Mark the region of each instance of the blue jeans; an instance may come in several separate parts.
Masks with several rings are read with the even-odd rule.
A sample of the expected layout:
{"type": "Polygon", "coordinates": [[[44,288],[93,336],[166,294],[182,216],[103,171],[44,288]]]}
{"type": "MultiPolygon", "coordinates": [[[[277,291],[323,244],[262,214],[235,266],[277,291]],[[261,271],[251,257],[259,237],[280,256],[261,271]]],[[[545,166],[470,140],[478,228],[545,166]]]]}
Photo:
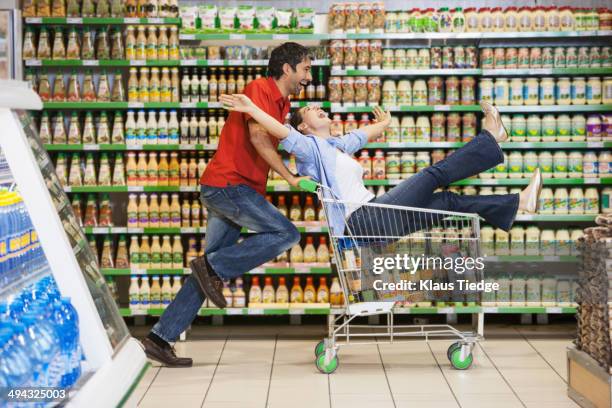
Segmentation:
{"type": "MultiPolygon", "coordinates": [[[[480,173],[495,166],[503,161],[503,154],[498,144],[490,133],[484,130],[471,141],[447,157],[400,183],[385,194],[370,201],[371,203],[478,214],[495,227],[508,231],[513,223],[519,206],[519,194],[474,196],[460,195],[446,191],[434,193],[436,189],[447,186],[451,183],[480,173]]],[[[347,224],[353,234],[363,236],[403,236],[410,232],[425,228],[432,223],[440,223],[443,217],[438,217],[434,214],[426,215],[422,212],[398,211],[376,207],[362,206],[350,215],[347,224]]]]}
{"type": "MultiPolygon", "coordinates": [[[[237,185],[220,188],[202,185],[201,190],[201,201],[208,211],[208,218],[206,232],[206,257],[215,272],[224,280],[236,278],[270,260],[292,247],[300,240],[301,236],[296,227],[259,193],[245,185],[237,185]],[[257,233],[237,243],[243,226],[257,233]]],[[[168,307],[151,331],[168,342],[175,341],[178,337],[194,320],[205,298],[195,278],[190,274],[185,280],[175,299],[168,307]]]]}

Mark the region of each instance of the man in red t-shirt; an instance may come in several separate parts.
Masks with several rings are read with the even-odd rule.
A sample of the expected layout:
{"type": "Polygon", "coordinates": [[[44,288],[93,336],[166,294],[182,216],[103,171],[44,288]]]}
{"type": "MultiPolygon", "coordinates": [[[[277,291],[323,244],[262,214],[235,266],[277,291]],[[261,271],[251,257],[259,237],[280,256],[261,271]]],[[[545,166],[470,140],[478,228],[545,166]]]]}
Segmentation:
{"type": "MultiPolygon", "coordinates": [[[[244,113],[231,112],[222,130],[218,149],[201,178],[201,201],[208,211],[206,235],[206,255],[195,259],[190,264],[192,274],[188,276],[175,299],[169,306],[143,342],[147,356],[168,366],[192,366],[192,358],[178,358],[169,343],[174,341],[193,321],[206,297],[218,307],[223,308],[227,306],[222,292],[223,282],[238,277],[272,259],[290,248],[300,240],[300,234],[295,226],[265,199],[267,177],[271,167],[294,187],[304,178],[291,174],[284,164],[277,150],[279,140],[268,135],[264,128],[244,113]],[[243,227],[255,232],[239,243],[240,232],[243,227]]],[[[312,79],[310,58],[306,48],[296,43],[284,43],[272,51],[268,66],[268,77],[256,79],[247,85],[244,92],[255,104],[282,123],[290,110],[289,94],[297,95],[312,79]]]]}

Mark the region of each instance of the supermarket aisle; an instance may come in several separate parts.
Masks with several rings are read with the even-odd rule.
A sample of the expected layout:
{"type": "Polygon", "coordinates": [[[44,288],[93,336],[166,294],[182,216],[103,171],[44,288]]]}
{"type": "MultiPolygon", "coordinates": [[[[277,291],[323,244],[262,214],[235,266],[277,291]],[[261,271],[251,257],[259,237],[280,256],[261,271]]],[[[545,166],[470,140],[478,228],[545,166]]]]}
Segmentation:
{"type": "Polygon", "coordinates": [[[554,408],[577,407],[566,395],[565,349],[571,342],[570,326],[488,327],[487,339],[475,352],[475,364],[469,371],[458,371],[451,368],[445,356],[449,341],[414,341],[391,345],[350,347],[340,350],[340,366],[337,372],[329,376],[318,373],[313,363],[313,348],[316,342],[318,328],[299,327],[307,330],[298,337],[296,327],[200,327],[190,336],[193,340],[175,345],[179,353],[194,357],[195,363],[191,369],[168,369],[155,365],[149,369],[130,399],[141,408],[172,407],[216,407],[220,408],[267,407],[275,408],[289,405],[293,407],[413,407],[426,408],[463,407],[474,408],[495,406],[500,408],[523,407],[554,408]]]}

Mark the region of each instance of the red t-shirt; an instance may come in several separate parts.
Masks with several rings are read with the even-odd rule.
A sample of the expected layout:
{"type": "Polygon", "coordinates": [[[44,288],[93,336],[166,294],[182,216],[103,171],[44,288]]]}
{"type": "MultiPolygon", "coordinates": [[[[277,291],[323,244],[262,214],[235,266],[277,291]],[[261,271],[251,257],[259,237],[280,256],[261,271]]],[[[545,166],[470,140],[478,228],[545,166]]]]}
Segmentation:
{"type": "MultiPolygon", "coordinates": [[[[218,149],[209,163],[201,178],[200,184],[215,187],[225,187],[229,185],[245,184],[251,187],[263,195],[265,195],[268,174],[270,168],[268,164],[258,153],[250,141],[248,125],[249,115],[238,112],[231,112],[221,132],[218,149]]],[[[290,109],[289,99],[283,96],[272,78],[262,78],[250,82],[243,92],[259,107],[277,120],[282,123],[290,109]]],[[[273,146],[277,147],[279,142],[276,138],[269,136],[272,140],[273,146]]]]}

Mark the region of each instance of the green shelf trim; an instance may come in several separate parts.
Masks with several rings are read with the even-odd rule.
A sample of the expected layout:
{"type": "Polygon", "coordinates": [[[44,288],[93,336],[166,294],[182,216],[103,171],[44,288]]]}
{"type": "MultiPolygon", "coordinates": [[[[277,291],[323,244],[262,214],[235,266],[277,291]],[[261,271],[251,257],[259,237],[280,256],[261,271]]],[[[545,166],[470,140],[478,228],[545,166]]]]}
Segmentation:
{"type": "Polygon", "coordinates": [[[143,275],[184,275],[184,269],[143,269],[133,270],[129,268],[125,269],[111,268],[102,268],[101,271],[103,275],[108,276],[120,276],[143,275]]]}
{"type": "MultiPolygon", "coordinates": [[[[177,227],[163,228],[159,227],[137,228],[128,228],[123,226],[119,227],[95,227],[87,226],[82,228],[86,234],[102,235],[107,234],[177,234],[206,234],[206,227],[177,227]]],[[[296,227],[300,233],[327,233],[329,230],[327,225],[320,225],[304,226],[299,223],[296,223],[296,227]]],[[[254,232],[242,227],[241,233],[254,233],[254,232]]]]}
{"type": "MultiPolygon", "coordinates": [[[[471,179],[466,179],[452,183],[452,185],[461,186],[473,185],[476,186],[482,185],[483,186],[492,186],[499,185],[501,186],[526,185],[530,182],[528,178],[512,179],[508,178],[500,179],[481,179],[469,178],[471,179]]],[[[602,184],[604,185],[612,183],[612,178],[544,178],[544,185],[597,185],[602,184]]]]}
{"type": "Polygon", "coordinates": [[[43,109],[179,109],[183,108],[212,109],[217,109],[222,108],[221,104],[217,102],[180,103],[176,102],[149,102],[145,103],[139,102],[43,102],[43,109]]]}
{"type": "Polygon", "coordinates": [[[537,112],[535,113],[544,112],[607,112],[612,111],[612,104],[598,104],[594,105],[544,105],[522,106],[496,106],[501,113],[506,113],[537,112]]]}
{"type": "Polygon", "coordinates": [[[150,145],[138,145],[140,146],[121,144],[45,144],[44,146],[46,150],[51,151],[137,151],[141,150],[148,151],[176,151],[180,150],[195,151],[213,151],[217,149],[217,145],[203,144],[186,144],[150,145]]]}
{"type": "Polygon", "coordinates": [[[388,76],[429,76],[436,75],[440,76],[455,75],[459,76],[464,75],[472,75],[476,76],[482,74],[482,69],[336,69],[332,68],[331,74],[334,75],[359,76],[367,75],[388,76]]]}
{"type": "MultiPolygon", "coordinates": [[[[427,105],[425,106],[384,106],[385,109],[391,112],[479,112],[483,109],[478,105],[427,105]]],[[[355,113],[362,112],[372,112],[374,106],[355,106],[349,107],[331,103],[331,112],[336,113],[351,112],[355,113]]]]}
{"type": "Polygon", "coordinates": [[[549,214],[538,214],[534,215],[524,214],[520,214],[516,216],[516,221],[523,221],[562,222],[594,222],[596,215],[571,215],[549,214]]]}
{"type": "Polygon", "coordinates": [[[572,314],[576,313],[576,307],[498,307],[496,313],[505,314],[514,314],[529,313],[546,314],[557,313],[568,314],[572,314]]]}
{"type": "MultiPolygon", "coordinates": [[[[595,149],[602,148],[612,148],[612,142],[606,141],[594,141],[590,142],[504,142],[500,144],[502,148],[513,149],[534,149],[545,148],[549,149],[570,148],[578,149],[583,148],[595,149]]],[[[394,142],[372,143],[367,144],[364,148],[389,149],[428,149],[451,148],[459,148],[466,144],[465,142],[435,142],[394,142]]]]}
{"type": "Polygon", "coordinates": [[[608,75],[612,74],[612,68],[599,68],[552,68],[530,69],[482,69],[481,76],[523,76],[556,75],[608,75]]]}
{"type": "Polygon", "coordinates": [[[526,38],[530,39],[547,38],[586,37],[607,37],[612,36],[612,31],[606,30],[595,30],[591,31],[576,31],[554,32],[475,32],[453,33],[350,33],[330,34],[330,39],[377,39],[400,40],[406,39],[425,40],[438,39],[442,40],[459,39],[507,39],[526,38]]]}
{"type": "Polygon", "coordinates": [[[323,108],[331,108],[331,102],[327,101],[294,101],[292,102],[291,103],[291,107],[294,108],[299,108],[307,106],[317,106],[323,108]]]}
{"type": "Polygon", "coordinates": [[[180,61],[176,60],[43,60],[34,59],[30,60],[25,60],[25,65],[29,67],[43,66],[44,67],[79,67],[83,66],[92,67],[112,67],[145,66],[158,66],[162,67],[167,66],[180,66],[180,61]]]}
{"type": "Polygon", "coordinates": [[[260,33],[249,34],[239,33],[196,33],[182,32],[178,35],[180,40],[262,40],[286,40],[325,40],[329,39],[329,34],[302,33],[274,34],[260,33]]]}
{"type": "Polygon", "coordinates": [[[162,24],[181,25],[181,18],[130,18],[126,17],[112,18],[82,17],[29,17],[25,19],[25,24],[101,24],[117,25],[130,24],[162,24]]]}
{"type": "MultiPolygon", "coordinates": [[[[223,60],[201,59],[182,59],[178,65],[188,67],[188,66],[201,67],[214,67],[221,66],[225,67],[232,66],[267,66],[269,61],[268,59],[255,59],[247,60],[237,59],[223,60]]],[[[311,61],[312,66],[329,66],[330,62],[329,59],[318,59],[311,61]]]]}
{"type": "Polygon", "coordinates": [[[76,193],[101,193],[105,192],[108,193],[112,193],[127,192],[127,187],[123,186],[80,186],[76,187],[65,187],[64,190],[65,192],[76,193]]]}

